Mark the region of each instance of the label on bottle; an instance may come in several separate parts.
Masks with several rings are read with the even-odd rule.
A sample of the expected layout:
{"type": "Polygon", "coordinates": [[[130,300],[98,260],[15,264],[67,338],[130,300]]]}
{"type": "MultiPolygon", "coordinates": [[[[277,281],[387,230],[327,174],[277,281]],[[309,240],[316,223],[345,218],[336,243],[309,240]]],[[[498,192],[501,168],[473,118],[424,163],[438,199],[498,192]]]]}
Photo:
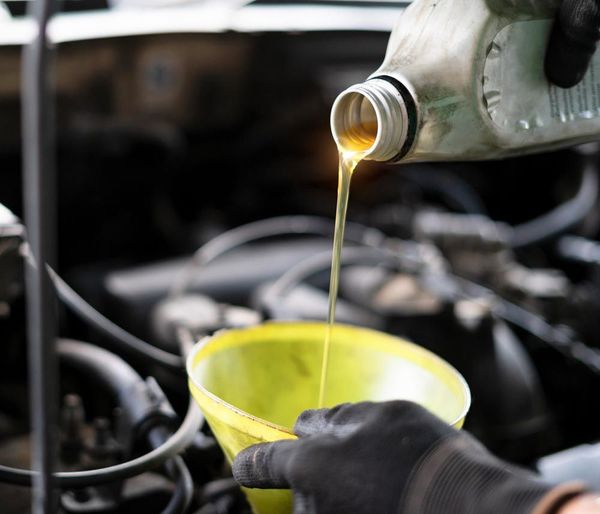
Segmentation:
{"type": "Polygon", "coordinates": [[[483,84],[483,95],[489,115],[497,126],[510,131],[534,131],[541,128],[551,128],[558,129],[586,120],[600,118],[600,51],[595,55],[585,76],[579,84],[569,89],[563,89],[550,84],[545,77],[544,68],[545,51],[551,24],[550,20],[536,20],[511,24],[498,33],[489,47],[484,67],[483,84]]]}

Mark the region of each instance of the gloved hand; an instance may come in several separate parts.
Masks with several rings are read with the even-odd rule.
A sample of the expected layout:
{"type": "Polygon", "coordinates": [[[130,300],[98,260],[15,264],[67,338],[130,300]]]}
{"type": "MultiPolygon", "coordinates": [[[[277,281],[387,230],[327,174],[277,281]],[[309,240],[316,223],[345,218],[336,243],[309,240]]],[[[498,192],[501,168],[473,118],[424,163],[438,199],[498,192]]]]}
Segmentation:
{"type": "Polygon", "coordinates": [[[494,457],[467,433],[455,430],[418,405],[404,400],[382,403],[343,404],[332,409],[308,410],[300,415],[294,429],[300,440],[258,444],[242,451],[233,462],[233,475],[241,485],[253,488],[292,488],[294,493],[294,514],[504,514],[547,513],[580,492],[582,488],[577,484],[556,488],[540,482],[530,473],[511,467],[494,457]]]}
{"type": "Polygon", "coordinates": [[[547,49],[545,61],[545,71],[549,80],[560,87],[567,88],[574,86],[582,79],[586,71],[596,49],[597,42],[600,38],[600,0],[563,0],[556,17],[551,33],[547,49]]]}

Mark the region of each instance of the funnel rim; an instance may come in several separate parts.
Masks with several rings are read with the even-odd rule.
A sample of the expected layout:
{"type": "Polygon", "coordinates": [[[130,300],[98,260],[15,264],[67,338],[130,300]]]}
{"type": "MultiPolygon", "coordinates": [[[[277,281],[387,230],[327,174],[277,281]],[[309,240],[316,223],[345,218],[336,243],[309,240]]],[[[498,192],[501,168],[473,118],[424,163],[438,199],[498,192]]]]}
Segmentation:
{"type": "MultiPolygon", "coordinates": [[[[223,329],[201,339],[193,347],[186,360],[186,370],[190,383],[201,393],[218,404],[231,409],[234,413],[268,427],[291,436],[295,436],[292,430],[280,425],[254,415],[222,399],[200,384],[193,372],[197,354],[213,342],[218,340],[219,335],[236,331],[261,328],[266,325],[272,326],[283,325],[293,325],[316,326],[326,328],[327,323],[317,321],[301,320],[295,321],[271,320],[252,327],[248,327],[240,329],[223,329]]],[[[456,368],[439,356],[425,348],[402,337],[371,329],[347,324],[338,323],[334,326],[369,332],[375,332],[380,335],[384,335],[399,342],[436,361],[442,368],[451,373],[460,389],[463,399],[461,412],[448,424],[457,428],[465,418],[470,408],[472,399],[470,389],[464,377],[456,368]]]]}

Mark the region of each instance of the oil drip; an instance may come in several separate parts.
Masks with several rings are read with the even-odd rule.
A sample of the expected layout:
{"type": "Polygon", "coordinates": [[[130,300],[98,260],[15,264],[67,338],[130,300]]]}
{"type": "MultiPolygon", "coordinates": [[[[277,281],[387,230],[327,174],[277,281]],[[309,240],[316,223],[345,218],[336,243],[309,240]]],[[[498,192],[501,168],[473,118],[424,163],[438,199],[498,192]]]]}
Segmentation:
{"type": "Polygon", "coordinates": [[[355,152],[340,152],[337,205],[336,212],[329,293],[328,304],[328,323],[324,346],[319,393],[318,407],[320,408],[324,405],[332,330],[335,320],[335,313],[338,293],[341,255],[343,246],[344,233],[351,180],[353,172],[362,158],[362,154],[355,152]]]}
{"type": "Polygon", "coordinates": [[[340,137],[338,146],[339,156],[339,165],[337,201],[332,258],[328,304],[328,324],[324,344],[318,400],[318,407],[322,408],[325,403],[332,331],[335,321],[335,313],[338,293],[341,259],[351,179],[355,169],[375,142],[378,130],[377,119],[373,107],[369,101],[362,97],[357,97],[357,103],[355,107],[361,115],[355,118],[355,123],[349,125],[347,131],[340,137]]]}

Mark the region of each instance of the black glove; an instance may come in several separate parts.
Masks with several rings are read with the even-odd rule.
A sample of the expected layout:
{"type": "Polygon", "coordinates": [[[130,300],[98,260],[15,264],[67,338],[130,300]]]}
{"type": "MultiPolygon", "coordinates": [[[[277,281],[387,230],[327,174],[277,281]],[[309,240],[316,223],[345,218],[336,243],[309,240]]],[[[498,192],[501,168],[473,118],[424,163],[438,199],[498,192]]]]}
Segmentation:
{"type": "Polygon", "coordinates": [[[343,404],[332,409],[309,410],[302,413],[295,424],[295,432],[301,439],[259,444],[242,451],[233,462],[234,477],[244,486],[254,488],[292,488],[294,493],[294,514],[519,514],[545,512],[581,492],[580,485],[556,488],[540,482],[532,475],[498,460],[468,434],[455,430],[416,404],[404,400],[382,403],[343,404]]]}
{"type": "Polygon", "coordinates": [[[600,0],[563,0],[556,17],[551,33],[547,49],[545,63],[545,71],[549,80],[560,87],[567,88],[574,86],[582,79],[586,71],[596,49],[597,42],[600,38],[600,0]]]}

